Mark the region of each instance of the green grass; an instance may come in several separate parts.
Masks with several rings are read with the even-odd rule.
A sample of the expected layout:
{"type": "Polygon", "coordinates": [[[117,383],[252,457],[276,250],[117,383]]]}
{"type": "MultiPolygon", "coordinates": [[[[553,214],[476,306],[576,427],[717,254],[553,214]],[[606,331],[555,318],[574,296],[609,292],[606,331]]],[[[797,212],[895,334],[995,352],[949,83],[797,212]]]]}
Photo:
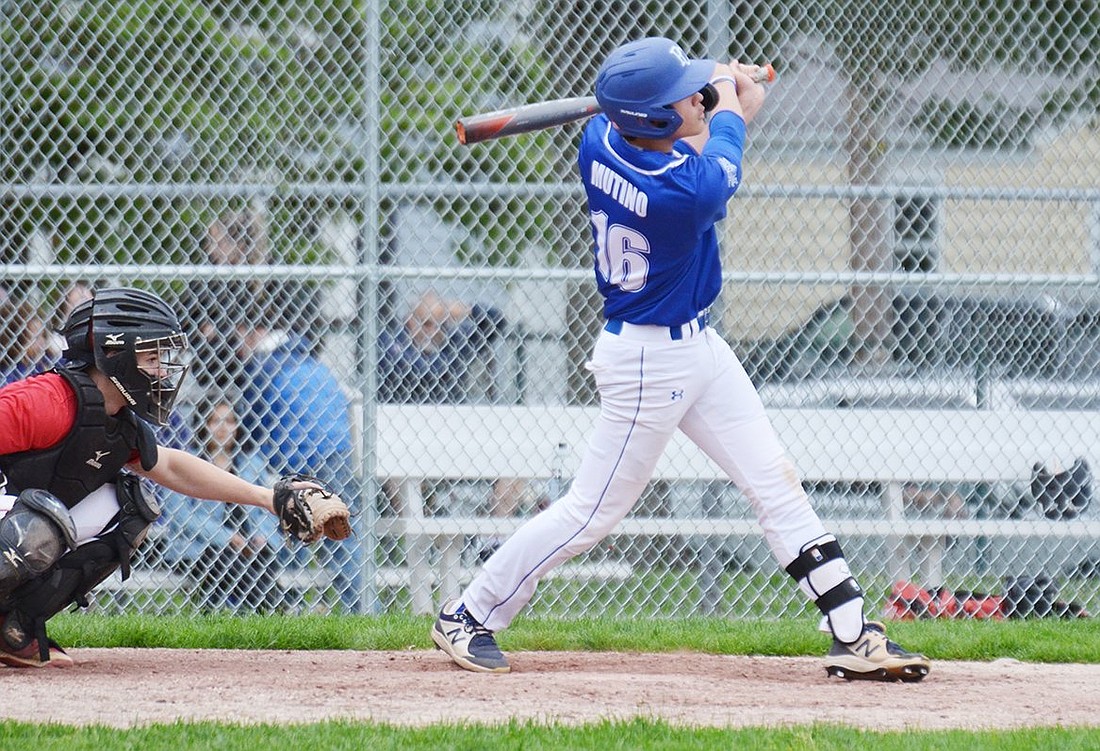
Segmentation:
{"type": "Polygon", "coordinates": [[[731,729],[675,727],[663,722],[639,719],[628,722],[603,722],[577,727],[512,722],[495,726],[447,724],[421,728],[398,728],[394,726],[340,721],[294,726],[248,726],[214,723],[177,723],[122,730],[100,727],[78,728],[20,723],[0,723],[0,735],[6,748],[42,751],[106,751],[112,749],[141,749],[145,751],[174,751],[178,749],[216,749],[220,751],[253,751],[258,748],[361,749],[380,751],[387,749],[481,751],[496,749],[523,749],[527,751],[670,749],[747,749],[797,751],[849,751],[854,748],[867,748],[879,751],[942,749],[965,751],[976,749],[1032,750],[1037,749],[1094,749],[1100,747],[1100,729],[1017,730],[1007,731],[874,732],[820,725],[781,729],[731,729]]]}
{"type": "MultiPolygon", "coordinates": [[[[106,615],[67,613],[50,620],[50,635],[66,647],[142,647],[310,650],[319,649],[385,650],[430,649],[430,618],[396,614],[380,616],[190,616],[106,615]]],[[[816,620],[807,617],[771,621],[704,618],[626,620],[611,618],[563,620],[523,617],[497,636],[505,651],[589,650],[594,651],[694,651],[717,654],[748,654],[781,656],[818,655],[828,648],[828,637],[816,631],[816,620]]],[[[1100,663],[1100,619],[1081,619],[1066,621],[1046,619],[1017,621],[923,621],[890,623],[890,635],[910,649],[922,651],[934,659],[986,661],[1005,657],[1034,662],[1100,663]]]]}
{"type": "MultiPolygon", "coordinates": [[[[864,748],[886,751],[897,749],[1100,749],[1100,729],[1053,728],[1000,731],[872,732],[834,726],[808,725],[791,728],[684,728],[653,720],[639,719],[627,722],[599,722],[578,727],[515,721],[498,725],[441,724],[423,728],[404,728],[368,722],[336,721],[294,726],[217,723],[171,723],[123,730],[97,726],[79,728],[0,721],[0,748],[70,751],[213,749],[218,750],[309,747],[315,749],[526,749],[774,749],[818,751],[864,748]]],[[[325,616],[155,616],[66,613],[51,620],[51,635],[64,645],[74,647],[125,647],[397,650],[430,648],[430,618],[396,614],[377,617],[325,616]]],[[[628,620],[609,618],[566,620],[524,617],[498,636],[504,650],[695,651],[718,654],[821,655],[829,642],[810,617],[748,622],[705,618],[628,620]]],[[[1009,657],[1025,661],[1100,663],[1100,622],[1086,619],[996,622],[931,621],[890,623],[892,637],[937,659],[981,661],[1009,657]]]]}

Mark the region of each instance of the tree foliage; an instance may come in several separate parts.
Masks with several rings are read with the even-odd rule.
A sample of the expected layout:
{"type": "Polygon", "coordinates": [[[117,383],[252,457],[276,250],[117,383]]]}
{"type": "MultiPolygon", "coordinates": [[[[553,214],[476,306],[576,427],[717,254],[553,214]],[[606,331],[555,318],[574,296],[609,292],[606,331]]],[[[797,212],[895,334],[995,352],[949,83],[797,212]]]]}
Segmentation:
{"type": "Polygon", "coordinates": [[[834,52],[838,66],[849,76],[853,87],[862,92],[866,118],[879,118],[892,106],[895,89],[941,60],[961,71],[977,71],[993,65],[1025,72],[1049,73],[1065,83],[1039,93],[1037,106],[1030,112],[1010,112],[1006,102],[953,101],[932,92],[914,122],[935,143],[946,146],[977,148],[1015,148],[1027,144],[1035,128],[1081,111],[1100,110],[1100,77],[1096,67],[1100,50],[1100,4],[1086,0],[1020,3],[1013,0],[906,0],[884,3],[874,0],[812,0],[794,5],[786,0],[771,0],[761,3],[738,3],[733,16],[736,43],[749,59],[782,59],[784,41],[801,32],[824,38],[834,52]]]}
{"type": "MultiPolygon", "coordinates": [[[[509,40],[499,25],[505,14],[500,1],[487,0],[459,3],[429,0],[412,4],[402,12],[386,14],[381,79],[384,84],[381,101],[382,133],[380,168],[384,183],[520,183],[548,181],[556,175],[552,135],[544,132],[486,142],[468,147],[458,144],[452,124],[461,116],[542,100],[550,88],[548,68],[535,45],[509,40]]],[[[434,207],[446,220],[464,225],[477,241],[460,249],[465,261],[494,263],[513,263],[525,242],[548,242],[554,231],[543,208],[544,199],[513,195],[504,190],[488,197],[464,195],[451,191],[434,200],[434,207]]]]}
{"type": "MultiPolygon", "coordinates": [[[[459,114],[481,107],[487,99],[533,97],[542,88],[540,63],[531,49],[501,47],[498,39],[466,35],[464,27],[490,27],[499,3],[479,0],[461,3],[395,1],[381,10],[380,70],[372,70],[364,5],[356,0],[229,2],[222,0],[121,0],[102,2],[20,0],[8,3],[0,27],[0,96],[0,181],[13,185],[275,184],[287,187],[269,198],[273,244],[287,260],[307,258],[319,215],[339,203],[355,210],[354,194],[368,179],[391,183],[410,181],[540,180],[549,173],[537,136],[523,143],[503,141],[475,151],[458,146],[450,126],[459,114]],[[326,195],[292,187],[303,182],[347,185],[326,195]],[[365,152],[367,128],[378,128],[378,159],[365,152]],[[475,75],[453,76],[464,65],[475,75]]],[[[157,191],[135,190],[120,198],[90,190],[46,199],[5,197],[1,206],[5,258],[21,258],[30,232],[44,227],[63,261],[191,261],[196,234],[215,213],[248,201],[248,190],[195,202],[156,196],[157,191]]],[[[441,198],[437,206],[493,245],[492,259],[506,258],[518,218],[538,214],[510,201],[488,207],[470,203],[457,209],[441,198]]],[[[545,231],[534,218],[521,227],[521,233],[545,231]]]]}

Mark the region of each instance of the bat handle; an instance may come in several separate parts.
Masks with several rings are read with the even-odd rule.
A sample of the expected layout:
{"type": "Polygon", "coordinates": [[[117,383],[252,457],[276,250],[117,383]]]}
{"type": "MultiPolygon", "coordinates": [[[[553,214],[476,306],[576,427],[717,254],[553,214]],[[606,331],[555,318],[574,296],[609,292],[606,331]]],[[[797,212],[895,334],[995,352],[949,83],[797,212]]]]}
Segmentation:
{"type": "Polygon", "coordinates": [[[752,76],[752,77],[756,83],[767,84],[771,84],[778,80],[778,76],[772,64],[768,63],[758,69],[752,76]]]}

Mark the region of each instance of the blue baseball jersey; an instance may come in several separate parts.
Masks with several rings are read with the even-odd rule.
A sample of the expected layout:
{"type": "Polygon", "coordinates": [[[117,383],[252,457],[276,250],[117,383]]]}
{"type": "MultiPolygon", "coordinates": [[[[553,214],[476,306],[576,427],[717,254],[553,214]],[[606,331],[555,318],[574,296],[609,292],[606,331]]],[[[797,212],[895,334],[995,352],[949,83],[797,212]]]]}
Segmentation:
{"type": "Polygon", "coordinates": [[[594,265],[599,292],[604,296],[604,317],[639,324],[674,326],[687,322],[709,307],[721,289],[721,268],[715,223],[725,217],[727,204],[739,185],[746,124],[737,114],[725,111],[714,114],[710,124],[710,138],[700,155],[684,142],[677,142],[671,154],[638,148],[626,141],[603,114],[594,117],[584,129],[579,149],[578,168],[587,194],[594,244],[594,265]]]}

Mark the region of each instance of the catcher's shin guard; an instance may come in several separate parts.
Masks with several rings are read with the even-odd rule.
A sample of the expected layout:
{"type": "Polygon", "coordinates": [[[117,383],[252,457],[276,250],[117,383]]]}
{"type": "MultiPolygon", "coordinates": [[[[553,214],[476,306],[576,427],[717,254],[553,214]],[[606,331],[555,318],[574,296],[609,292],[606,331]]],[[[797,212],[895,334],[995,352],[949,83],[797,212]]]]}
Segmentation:
{"type": "Polygon", "coordinates": [[[46,621],[73,603],[86,608],[88,594],[114,571],[121,568],[123,580],[129,576],[129,560],[143,541],[157,509],[146,504],[137,476],[120,477],[117,488],[120,508],[115,525],[107,532],[62,555],[48,570],[17,587],[2,604],[5,614],[2,635],[12,649],[20,650],[37,640],[40,663],[48,663],[53,652],[45,630],[46,621]]]}
{"type": "Polygon", "coordinates": [[[787,572],[821,611],[833,636],[841,642],[852,643],[859,639],[864,629],[863,606],[863,592],[852,575],[835,536],[825,535],[804,545],[799,556],[786,567],[787,572]]]}
{"type": "Polygon", "coordinates": [[[876,622],[867,622],[859,639],[852,643],[845,643],[835,640],[825,660],[826,671],[829,676],[852,680],[866,680],[886,682],[920,682],[930,671],[929,659],[922,654],[909,652],[886,637],[884,625],[876,622]]]}
{"type": "Polygon", "coordinates": [[[49,618],[74,603],[86,607],[88,593],[121,565],[116,539],[95,539],[62,556],[50,570],[18,587],[3,604],[5,615],[2,626],[2,636],[12,649],[20,650],[37,640],[40,651],[39,660],[44,663],[50,660],[50,643],[47,637],[45,625],[49,618]]]}
{"type": "Polygon", "coordinates": [[[9,512],[0,519],[0,601],[25,582],[45,572],[59,560],[65,552],[75,545],[76,529],[67,508],[56,498],[45,490],[29,489],[22,492],[9,512]]]}

